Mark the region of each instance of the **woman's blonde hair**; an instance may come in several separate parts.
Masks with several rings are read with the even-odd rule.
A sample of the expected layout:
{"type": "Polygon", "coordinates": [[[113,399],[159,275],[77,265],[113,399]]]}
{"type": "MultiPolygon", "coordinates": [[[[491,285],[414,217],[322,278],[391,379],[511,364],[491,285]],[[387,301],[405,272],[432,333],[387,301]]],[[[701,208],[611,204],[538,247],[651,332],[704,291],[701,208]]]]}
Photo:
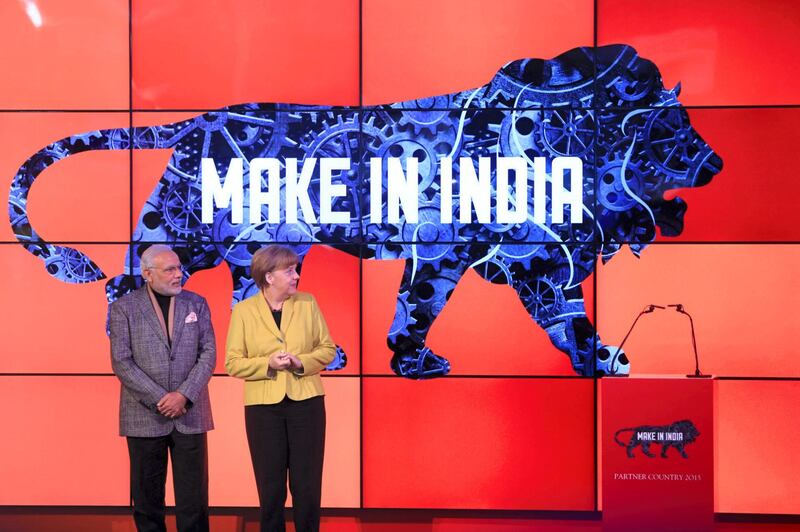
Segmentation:
{"type": "Polygon", "coordinates": [[[258,250],[253,254],[251,262],[251,275],[257,286],[261,290],[267,287],[266,274],[276,270],[287,268],[298,263],[299,259],[295,251],[290,247],[279,245],[269,245],[258,250]]]}

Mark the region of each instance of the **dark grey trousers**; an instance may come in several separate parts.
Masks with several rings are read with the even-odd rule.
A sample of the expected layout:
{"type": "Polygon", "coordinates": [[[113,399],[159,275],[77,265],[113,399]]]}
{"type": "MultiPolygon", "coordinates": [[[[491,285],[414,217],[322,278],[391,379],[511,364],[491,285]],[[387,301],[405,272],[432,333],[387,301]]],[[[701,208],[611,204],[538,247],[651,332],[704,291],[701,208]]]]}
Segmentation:
{"type": "Polygon", "coordinates": [[[139,532],[165,532],[165,489],[168,453],[172,461],[177,527],[180,532],[207,532],[209,528],[208,497],[208,458],[206,433],[196,434],[183,434],[174,429],[171,434],[161,437],[127,437],[130,460],[131,494],[133,501],[135,523],[139,532]]]}

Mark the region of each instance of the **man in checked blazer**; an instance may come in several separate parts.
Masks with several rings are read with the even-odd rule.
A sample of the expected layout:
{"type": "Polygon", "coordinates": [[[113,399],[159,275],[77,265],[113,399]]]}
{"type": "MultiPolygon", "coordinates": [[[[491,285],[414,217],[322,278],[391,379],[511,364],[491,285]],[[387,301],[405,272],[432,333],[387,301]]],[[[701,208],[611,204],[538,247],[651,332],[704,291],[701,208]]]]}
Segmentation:
{"type": "Polygon", "coordinates": [[[130,473],[135,523],[139,531],[165,531],[165,488],[168,452],[172,460],[177,522],[179,531],[208,531],[208,473],[206,432],[214,428],[207,385],[215,367],[216,356],[215,339],[208,305],[203,297],[181,289],[182,269],[178,256],[166,245],[153,245],[143,253],[140,262],[145,285],[111,304],[109,321],[112,367],[121,382],[120,405],[120,435],[127,437],[130,460],[130,473]]]}

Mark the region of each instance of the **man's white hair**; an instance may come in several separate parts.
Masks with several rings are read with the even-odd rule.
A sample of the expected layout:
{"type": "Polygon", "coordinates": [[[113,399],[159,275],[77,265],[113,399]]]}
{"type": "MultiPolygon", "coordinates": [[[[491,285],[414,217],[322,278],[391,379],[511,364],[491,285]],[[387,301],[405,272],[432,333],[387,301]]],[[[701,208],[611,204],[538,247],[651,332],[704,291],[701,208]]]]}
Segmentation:
{"type": "Polygon", "coordinates": [[[153,259],[158,255],[164,252],[174,252],[169,246],[162,244],[154,244],[147,248],[143,253],[140,259],[140,269],[143,270],[153,268],[153,259]]]}

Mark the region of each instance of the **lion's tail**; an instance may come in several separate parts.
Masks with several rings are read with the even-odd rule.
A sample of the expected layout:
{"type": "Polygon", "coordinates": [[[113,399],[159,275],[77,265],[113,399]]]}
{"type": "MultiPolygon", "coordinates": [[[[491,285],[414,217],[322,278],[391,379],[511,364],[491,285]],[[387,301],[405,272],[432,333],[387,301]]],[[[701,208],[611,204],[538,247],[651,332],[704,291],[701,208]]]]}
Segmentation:
{"type": "Polygon", "coordinates": [[[627,445],[627,444],[621,441],[620,441],[618,437],[620,433],[628,431],[632,431],[635,429],[631,428],[624,428],[617,431],[616,432],[614,436],[614,441],[615,439],[616,443],[623,447],[627,445]]]}
{"type": "Polygon", "coordinates": [[[100,280],[106,277],[99,267],[82,252],[73,248],[51,244],[45,241],[33,228],[28,217],[27,207],[28,195],[32,184],[43,171],[58,161],[75,154],[87,151],[100,150],[115,150],[159,147],[157,138],[152,134],[154,128],[140,128],[136,127],[102,130],[66,137],[43,148],[33,155],[21,166],[12,183],[9,198],[9,218],[13,232],[25,249],[45,262],[45,267],[49,274],[58,279],[70,283],[85,283],[100,280]]]}

